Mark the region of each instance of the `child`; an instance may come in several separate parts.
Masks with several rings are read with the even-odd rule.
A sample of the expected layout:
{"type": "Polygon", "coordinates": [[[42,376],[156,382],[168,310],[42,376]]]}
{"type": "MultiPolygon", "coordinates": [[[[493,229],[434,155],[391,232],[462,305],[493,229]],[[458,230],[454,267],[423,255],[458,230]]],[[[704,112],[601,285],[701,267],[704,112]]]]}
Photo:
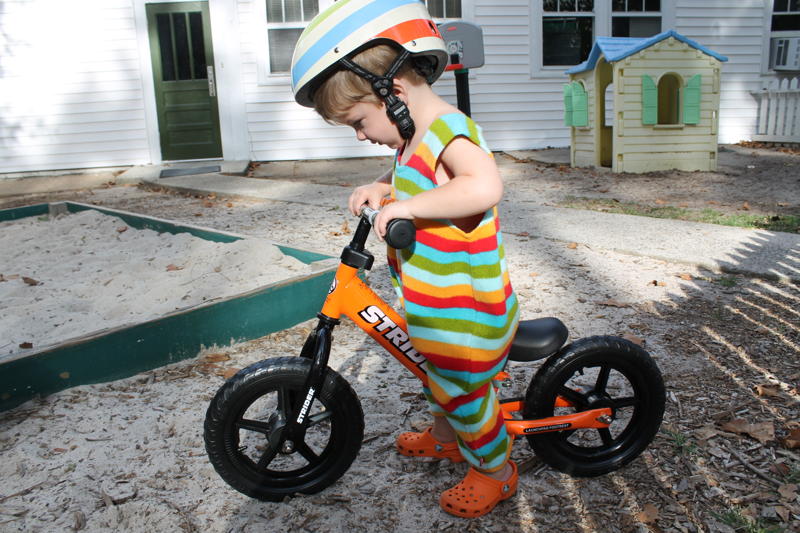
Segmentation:
{"type": "Polygon", "coordinates": [[[406,250],[388,250],[390,272],[404,304],[413,348],[426,356],[427,383],[424,388],[433,416],[433,426],[421,433],[402,433],[397,440],[398,451],[406,456],[447,458],[454,462],[466,461],[472,466],[463,481],[440,496],[440,506],[456,516],[474,517],[489,513],[497,503],[514,495],[518,480],[516,465],[509,460],[511,444],[491,379],[503,368],[518,321],[518,304],[509,282],[496,208],[503,191],[499,172],[477,125],[434,93],[429,85],[438,78],[447,62],[445,45],[423,4],[415,0],[341,0],[315,18],[299,39],[292,62],[293,91],[299,104],[313,106],[326,121],[352,126],[358,139],[382,144],[397,150],[394,166],[373,183],[356,188],[349,200],[349,210],[357,215],[364,204],[378,209],[389,195],[394,201],[384,206],[373,225],[381,238],[390,219],[413,219],[417,229],[416,242],[406,250]]]}

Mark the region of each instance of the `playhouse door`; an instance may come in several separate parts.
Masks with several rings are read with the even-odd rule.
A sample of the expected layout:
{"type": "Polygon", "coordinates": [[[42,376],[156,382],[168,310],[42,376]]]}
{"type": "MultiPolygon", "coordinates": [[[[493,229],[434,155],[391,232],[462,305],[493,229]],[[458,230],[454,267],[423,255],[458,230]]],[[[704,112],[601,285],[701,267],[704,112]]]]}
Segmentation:
{"type": "Polygon", "coordinates": [[[596,166],[612,167],[614,131],[614,100],[613,71],[612,66],[601,57],[596,64],[594,86],[595,84],[594,105],[596,110],[595,117],[596,147],[595,145],[596,166]]]}
{"type": "Polygon", "coordinates": [[[166,160],[176,160],[218,158],[222,156],[222,152],[208,6],[208,2],[153,3],[146,6],[162,158],[166,160]]]}

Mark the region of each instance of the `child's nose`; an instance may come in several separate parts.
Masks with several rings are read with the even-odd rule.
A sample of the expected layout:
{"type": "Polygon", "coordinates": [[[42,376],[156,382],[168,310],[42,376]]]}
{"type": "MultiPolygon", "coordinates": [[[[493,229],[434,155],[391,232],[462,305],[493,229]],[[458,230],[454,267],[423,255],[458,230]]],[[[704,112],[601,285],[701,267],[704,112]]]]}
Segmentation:
{"type": "Polygon", "coordinates": [[[357,138],[359,141],[363,141],[367,139],[366,135],[364,134],[362,130],[356,130],[356,134],[357,138]]]}

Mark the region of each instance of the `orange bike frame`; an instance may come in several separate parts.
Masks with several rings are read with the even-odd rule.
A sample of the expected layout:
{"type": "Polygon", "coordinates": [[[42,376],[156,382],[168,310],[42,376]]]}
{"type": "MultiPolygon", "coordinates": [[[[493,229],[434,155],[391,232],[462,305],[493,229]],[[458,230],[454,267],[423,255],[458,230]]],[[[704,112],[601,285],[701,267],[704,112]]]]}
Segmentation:
{"type": "MultiPolygon", "coordinates": [[[[424,367],[425,357],[413,348],[410,341],[405,320],[358,277],[358,269],[341,263],[339,266],[321,311],[322,315],[331,319],[339,320],[341,316],[345,315],[377,342],[426,385],[427,375],[424,367]]],[[[612,411],[608,408],[594,409],[568,415],[554,416],[541,419],[521,420],[513,418],[513,413],[522,411],[524,402],[517,400],[501,402],[508,432],[515,436],[587,428],[606,429],[611,422],[612,411]]],[[[571,404],[560,396],[556,402],[556,406],[565,407],[571,404]]]]}

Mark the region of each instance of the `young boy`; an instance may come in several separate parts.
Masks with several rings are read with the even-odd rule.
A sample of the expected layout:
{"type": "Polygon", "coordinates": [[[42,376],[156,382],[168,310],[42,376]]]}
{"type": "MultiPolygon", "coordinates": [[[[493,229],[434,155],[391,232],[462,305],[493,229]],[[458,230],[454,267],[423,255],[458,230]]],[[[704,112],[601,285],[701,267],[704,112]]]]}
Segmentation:
{"type": "Polygon", "coordinates": [[[445,45],[423,4],[415,0],[341,0],[315,18],[299,39],[292,62],[293,91],[299,104],[315,108],[328,122],[352,126],[358,139],[386,145],[397,151],[394,167],[372,183],[355,189],[349,200],[349,210],[357,215],[364,203],[377,210],[388,196],[394,200],[383,207],[373,226],[381,238],[389,221],[396,218],[412,219],[417,229],[416,242],[409,249],[388,251],[392,281],[403,299],[410,338],[415,349],[426,356],[427,383],[424,389],[433,417],[433,426],[421,433],[402,433],[396,441],[399,452],[407,456],[447,458],[454,462],[466,461],[472,466],[463,481],[440,496],[440,506],[449,513],[465,517],[482,516],[516,492],[518,476],[516,466],[509,458],[511,444],[491,379],[503,368],[518,321],[518,303],[509,281],[496,207],[504,189],[496,165],[477,125],[434,93],[430,86],[440,75],[448,61],[445,45]]]}

